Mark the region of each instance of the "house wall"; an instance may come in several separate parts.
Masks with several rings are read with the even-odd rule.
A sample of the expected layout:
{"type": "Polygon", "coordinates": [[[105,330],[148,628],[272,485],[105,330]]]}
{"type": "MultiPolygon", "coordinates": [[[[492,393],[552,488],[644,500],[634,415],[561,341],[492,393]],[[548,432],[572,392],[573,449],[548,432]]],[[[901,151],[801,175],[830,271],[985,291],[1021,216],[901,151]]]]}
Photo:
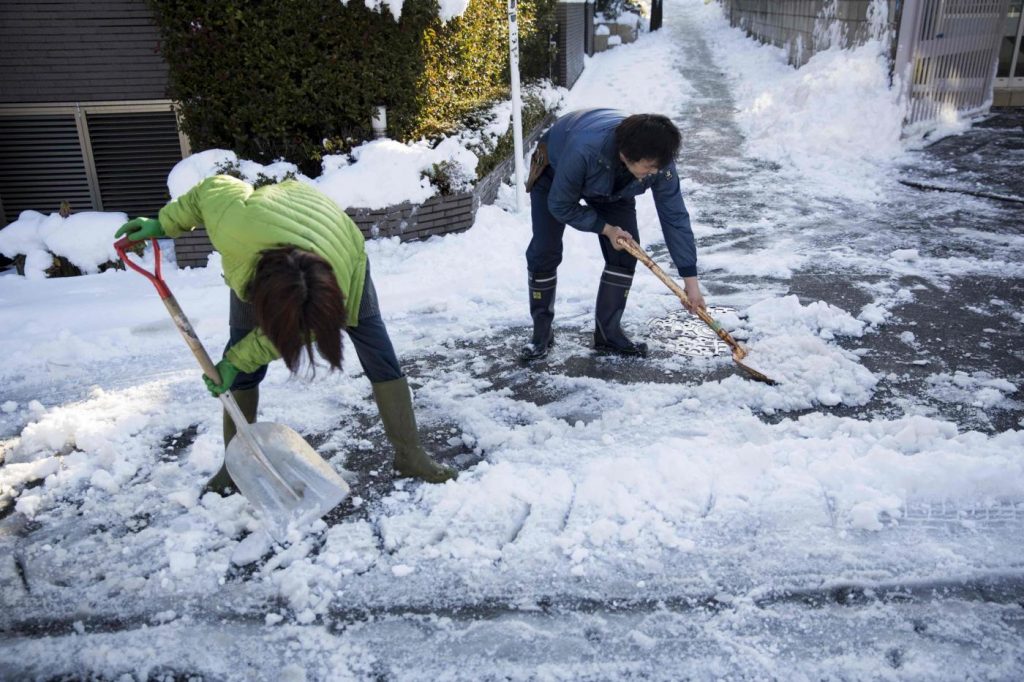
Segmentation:
{"type": "Polygon", "coordinates": [[[169,71],[159,52],[159,36],[145,0],[0,0],[0,104],[8,104],[165,99],[169,71]]]}
{"type": "Polygon", "coordinates": [[[572,87],[583,71],[586,45],[586,19],[587,13],[585,3],[578,1],[572,2],[559,2],[556,7],[556,16],[558,24],[558,34],[557,83],[565,87],[572,87]]]}

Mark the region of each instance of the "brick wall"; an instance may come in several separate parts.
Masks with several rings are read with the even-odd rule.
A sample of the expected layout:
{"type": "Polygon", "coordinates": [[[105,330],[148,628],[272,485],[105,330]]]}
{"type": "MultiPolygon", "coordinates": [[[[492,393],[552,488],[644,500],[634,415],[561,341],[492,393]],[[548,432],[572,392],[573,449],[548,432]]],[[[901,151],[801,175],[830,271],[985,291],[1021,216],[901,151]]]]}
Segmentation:
{"type": "MultiPolygon", "coordinates": [[[[501,185],[514,171],[514,158],[510,156],[499,164],[486,176],[478,181],[473,191],[447,196],[435,196],[421,204],[404,203],[380,209],[350,208],[345,210],[367,239],[398,236],[402,242],[424,239],[431,236],[464,231],[472,226],[479,205],[494,203],[501,185]]],[[[204,267],[213,248],[204,229],[198,229],[175,240],[176,261],[179,267],[204,267]]],[[[524,137],[524,148],[529,149],[540,135],[555,119],[550,115],[524,137]]]]}

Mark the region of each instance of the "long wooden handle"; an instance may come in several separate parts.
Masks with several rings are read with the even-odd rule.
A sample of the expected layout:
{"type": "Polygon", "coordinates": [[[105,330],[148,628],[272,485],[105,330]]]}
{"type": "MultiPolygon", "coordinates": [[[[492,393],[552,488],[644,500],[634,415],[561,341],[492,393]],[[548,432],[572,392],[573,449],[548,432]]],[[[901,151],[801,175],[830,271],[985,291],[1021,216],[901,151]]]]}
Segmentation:
{"type": "MultiPolygon", "coordinates": [[[[684,290],[654,262],[652,258],[634,241],[621,238],[617,241],[628,252],[652,271],[681,301],[689,309],[693,309],[692,304],[684,290]]],[[[717,321],[701,308],[696,308],[694,313],[703,321],[741,358],[747,353],[717,321]]]]}
{"type": "MultiPolygon", "coordinates": [[[[222,404],[236,426],[236,434],[246,445],[250,453],[262,466],[267,473],[295,500],[301,499],[301,495],[282,476],[280,472],[271,462],[255,438],[245,417],[241,411],[232,393],[228,390],[218,396],[222,404]]],[[[198,361],[205,375],[218,385],[222,380],[218,370],[197,335],[193,327],[173,295],[168,291],[168,295],[162,299],[173,321],[192,352],[198,361]]]]}
{"type": "Polygon", "coordinates": [[[221,383],[221,378],[215,364],[210,357],[197,335],[193,327],[173,295],[170,295],[162,299],[173,321],[192,352],[198,361],[205,375],[218,385],[221,383]]]}

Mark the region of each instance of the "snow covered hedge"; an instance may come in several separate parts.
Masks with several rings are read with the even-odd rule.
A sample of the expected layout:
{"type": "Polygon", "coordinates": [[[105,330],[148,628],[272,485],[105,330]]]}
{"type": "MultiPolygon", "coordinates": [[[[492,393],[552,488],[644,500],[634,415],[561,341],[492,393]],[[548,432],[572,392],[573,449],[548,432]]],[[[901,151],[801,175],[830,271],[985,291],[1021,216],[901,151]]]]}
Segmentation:
{"type": "MultiPolygon", "coordinates": [[[[295,164],[284,161],[265,164],[242,158],[228,149],[210,149],[192,155],[177,164],[166,179],[170,195],[176,199],[205,178],[222,172],[243,179],[257,186],[292,179],[311,184],[335,201],[343,209],[380,209],[404,203],[421,204],[434,196],[469,191],[476,182],[512,154],[511,102],[501,101],[478,114],[473,126],[433,142],[422,140],[406,144],[390,139],[375,140],[354,148],[347,154],[324,156],[320,175],[311,178],[303,174],[295,164]]],[[[17,220],[0,230],[0,254],[15,259],[19,273],[35,278],[89,274],[120,266],[112,246],[114,231],[131,216],[118,212],[82,212],[64,218],[58,211],[49,215],[30,210],[22,212],[17,220]]],[[[524,121],[527,131],[560,106],[564,92],[548,83],[529,85],[524,92],[524,121]]]]}
{"type": "MultiPolygon", "coordinates": [[[[345,151],[371,137],[370,120],[374,105],[387,105],[389,136],[402,141],[453,131],[466,116],[507,93],[508,33],[505,3],[486,0],[407,0],[386,5],[372,0],[298,0],[281,4],[234,0],[212,3],[202,0],[148,0],[162,35],[162,52],[170,67],[170,96],[181,104],[184,129],[196,149],[231,149],[241,157],[264,163],[283,158],[296,164],[305,175],[317,175],[324,155],[345,151]]],[[[518,4],[523,76],[527,79],[549,75],[549,37],[554,29],[554,0],[524,0],[518,4]]]]}

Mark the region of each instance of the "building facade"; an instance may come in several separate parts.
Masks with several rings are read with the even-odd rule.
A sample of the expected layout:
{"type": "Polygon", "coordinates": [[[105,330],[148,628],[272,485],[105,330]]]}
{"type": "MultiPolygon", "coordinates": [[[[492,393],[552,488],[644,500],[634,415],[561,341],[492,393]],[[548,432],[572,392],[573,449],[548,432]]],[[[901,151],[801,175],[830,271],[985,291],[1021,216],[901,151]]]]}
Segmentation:
{"type": "Polygon", "coordinates": [[[151,215],[168,200],[166,174],[189,152],[187,140],[180,134],[173,104],[167,97],[167,67],[159,53],[159,33],[143,0],[100,0],[88,3],[72,0],[3,0],[0,4],[0,227],[15,220],[24,209],[53,213],[66,201],[72,210],[122,211],[134,215],[151,215]]]}

